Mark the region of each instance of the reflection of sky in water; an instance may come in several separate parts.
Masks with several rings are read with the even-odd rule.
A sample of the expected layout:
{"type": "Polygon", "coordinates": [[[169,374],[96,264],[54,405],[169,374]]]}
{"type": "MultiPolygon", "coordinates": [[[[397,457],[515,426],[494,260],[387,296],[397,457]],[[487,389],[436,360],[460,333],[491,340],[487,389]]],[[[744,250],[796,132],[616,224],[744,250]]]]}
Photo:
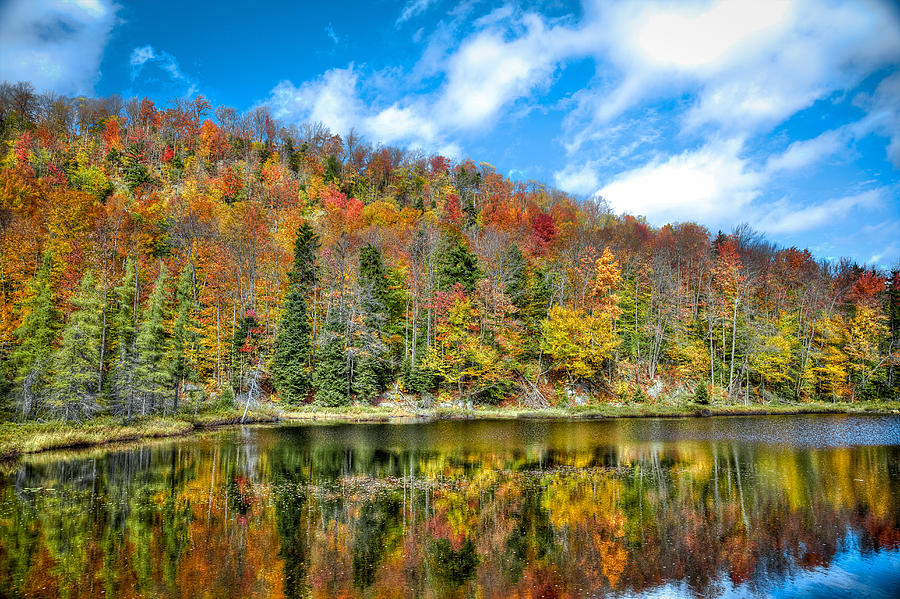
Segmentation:
{"type": "MultiPolygon", "coordinates": [[[[786,579],[775,581],[757,581],[734,585],[726,577],[712,587],[716,590],[710,595],[723,599],[751,597],[760,597],[776,599],[795,599],[806,598],[829,599],[894,599],[900,595],[900,551],[884,551],[876,554],[862,555],[854,549],[838,554],[830,566],[806,570],[799,570],[786,579]]],[[[627,592],[613,595],[621,599],[645,599],[695,597],[695,593],[684,582],[673,582],[639,593],[627,592]]]]}

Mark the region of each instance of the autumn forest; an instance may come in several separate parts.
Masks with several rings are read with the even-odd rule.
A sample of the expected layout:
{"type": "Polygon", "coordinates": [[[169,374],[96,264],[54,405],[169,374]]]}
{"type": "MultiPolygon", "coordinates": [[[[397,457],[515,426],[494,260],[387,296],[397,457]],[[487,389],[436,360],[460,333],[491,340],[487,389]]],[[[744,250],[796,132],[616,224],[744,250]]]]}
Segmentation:
{"type": "Polygon", "coordinates": [[[263,106],[242,114],[198,97],[159,107],[148,99],[66,97],[39,93],[28,83],[3,83],[0,89],[0,403],[4,419],[82,421],[101,415],[125,418],[244,404],[337,406],[409,398],[433,405],[522,405],[534,408],[613,402],[761,403],[893,399],[900,393],[900,275],[843,260],[824,260],[801,248],[777,246],[746,225],[715,232],[688,221],[654,228],[639,215],[613,214],[602,198],[578,199],[540,183],[509,180],[488,163],[429,155],[374,144],[352,133],[339,137],[321,125],[285,126],[263,106]]]}

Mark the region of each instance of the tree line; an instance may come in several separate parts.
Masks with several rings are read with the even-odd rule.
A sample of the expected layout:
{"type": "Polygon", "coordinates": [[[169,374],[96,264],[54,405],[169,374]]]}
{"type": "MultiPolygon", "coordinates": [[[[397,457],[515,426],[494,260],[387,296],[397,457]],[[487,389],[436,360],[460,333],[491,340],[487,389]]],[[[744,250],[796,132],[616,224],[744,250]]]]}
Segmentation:
{"type": "Polygon", "coordinates": [[[148,99],[72,98],[37,93],[27,82],[0,84],[0,382],[6,418],[80,420],[102,413],[130,418],[242,399],[332,406],[401,394],[475,403],[523,402],[535,406],[598,400],[653,401],[660,397],[749,401],[895,398],[900,388],[900,272],[884,272],[845,260],[817,260],[805,249],[777,247],[747,225],[715,234],[692,222],[653,227],[640,217],[613,214],[601,198],[580,200],[538,183],[510,181],[488,164],[370,144],[352,132],[342,137],[317,124],[285,126],[261,106],[243,114],[198,97],[160,108],[148,99]]]}

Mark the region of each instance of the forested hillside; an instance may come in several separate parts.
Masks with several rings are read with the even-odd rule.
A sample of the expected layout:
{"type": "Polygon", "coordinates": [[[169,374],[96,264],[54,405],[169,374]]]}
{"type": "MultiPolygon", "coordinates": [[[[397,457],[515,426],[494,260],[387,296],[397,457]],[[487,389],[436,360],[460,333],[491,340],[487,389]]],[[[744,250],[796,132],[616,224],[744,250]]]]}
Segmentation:
{"type": "Polygon", "coordinates": [[[284,126],[261,107],[244,114],[197,98],[160,108],[148,99],[72,98],[38,94],[27,84],[4,84],[0,90],[0,358],[5,418],[20,420],[51,418],[72,421],[107,412],[125,418],[246,398],[327,405],[374,401],[387,390],[476,403],[524,402],[534,405],[589,401],[652,401],[677,394],[703,402],[726,397],[743,401],[896,398],[900,384],[900,274],[868,270],[848,261],[822,262],[803,249],[776,247],[746,225],[718,234],[692,222],[653,228],[639,217],[613,215],[600,200],[580,201],[537,183],[511,182],[488,164],[423,155],[332,133],[318,125],[284,126]]]}

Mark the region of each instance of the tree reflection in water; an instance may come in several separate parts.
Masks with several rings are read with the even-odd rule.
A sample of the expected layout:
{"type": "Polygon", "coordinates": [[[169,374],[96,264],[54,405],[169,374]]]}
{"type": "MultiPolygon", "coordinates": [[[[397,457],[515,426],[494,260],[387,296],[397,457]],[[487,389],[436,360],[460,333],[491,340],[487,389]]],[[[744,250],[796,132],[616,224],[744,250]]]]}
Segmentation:
{"type": "Polygon", "coordinates": [[[541,425],[504,423],[265,428],[221,432],[196,439],[139,446],[133,449],[38,455],[4,467],[0,483],[0,596],[419,597],[583,597],[671,589],[687,595],[714,595],[724,591],[763,592],[805,572],[827,572],[835,560],[848,556],[896,560],[900,541],[900,445],[895,437],[860,446],[796,447],[723,439],[648,441],[631,434],[635,424],[554,423],[541,425]]]}

